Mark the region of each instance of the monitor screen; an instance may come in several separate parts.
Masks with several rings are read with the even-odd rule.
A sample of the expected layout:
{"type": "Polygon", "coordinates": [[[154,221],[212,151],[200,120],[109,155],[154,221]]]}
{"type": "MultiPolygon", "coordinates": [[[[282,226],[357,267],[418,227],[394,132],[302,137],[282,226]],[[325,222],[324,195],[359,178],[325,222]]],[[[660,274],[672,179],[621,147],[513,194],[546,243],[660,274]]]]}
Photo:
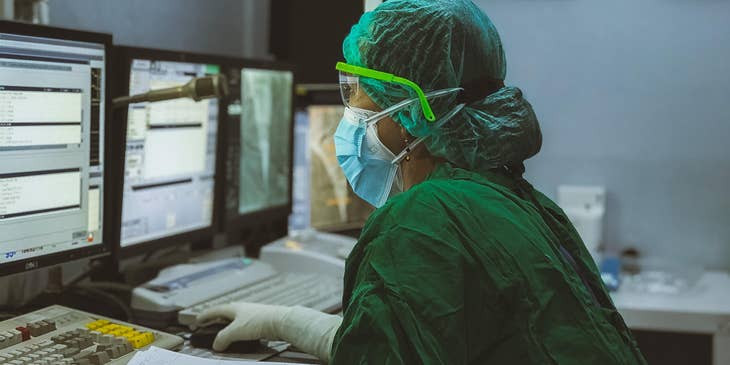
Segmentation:
{"type": "MultiPolygon", "coordinates": [[[[122,248],[193,231],[211,227],[213,215],[216,159],[216,145],[218,126],[218,100],[210,99],[197,102],[190,99],[176,99],[162,102],[132,104],[128,108],[121,230],[121,244],[122,248]]],[[[139,94],[150,90],[178,86],[186,83],[192,78],[218,73],[220,66],[208,64],[164,61],[148,59],[132,59],[129,81],[129,94],[139,94]]]]}
{"type": "MultiPolygon", "coordinates": [[[[39,257],[102,245],[103,228],[105,91],[105,44],[5,33],[0,32],[0,233],[0,266],[17,261],[34,260],[39,257]]],[[[32,269],[38,261],[28,261],[24,269],[32,269]]]]}
{"type": "Polygon", "coordinates": [[[291,159],[293,111],[292,107],[293,89],[293,75],[292,71],[249,68],[242,68],[240,82],[240,133],[238,203],[238,211],[240,215],[290,204],[291,159]]]}

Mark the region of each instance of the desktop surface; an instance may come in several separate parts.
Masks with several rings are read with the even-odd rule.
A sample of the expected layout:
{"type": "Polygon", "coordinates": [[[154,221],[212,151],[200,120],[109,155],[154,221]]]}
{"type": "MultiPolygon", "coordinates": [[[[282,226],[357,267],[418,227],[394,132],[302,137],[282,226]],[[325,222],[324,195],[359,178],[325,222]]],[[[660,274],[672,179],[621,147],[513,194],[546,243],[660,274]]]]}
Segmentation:
{"type": "Polygon", "coordinates": [[[698,333],[714,333],[725,329],[730,337],[730,274],[722,271],[704,272],[696,284],[683,293],[674,295],[670,294],[657,294],[634,292],[621,289],[610,296],[630,327],[649,330],[659,330],[698,333]],[[727,329],[722,328],[724,323],[727,329]]]}
{"type": "Polygon", "coordinates": [[[703,363],[698,359],[706,356],[712,358],[711,364],[722,365],[730,363],[730,273],[721,271],[706,271],[690,289],[678,294],[658,294],[635,292],[622,288],[610,295],[628,326],[633,330],[639,330],[637,339],[646,341],[647,360],[671,364],[684,363],[683,359],[693,358],[692,363],[703,363]],[[666,349],[673,343],[683,343],[680,351],[675,348],[666,349]],[[702,353],[705,347],[710,348],[711,354],[702,353]],[[709,344],[700,336],[705,335],[709,337],[709,344]]]}

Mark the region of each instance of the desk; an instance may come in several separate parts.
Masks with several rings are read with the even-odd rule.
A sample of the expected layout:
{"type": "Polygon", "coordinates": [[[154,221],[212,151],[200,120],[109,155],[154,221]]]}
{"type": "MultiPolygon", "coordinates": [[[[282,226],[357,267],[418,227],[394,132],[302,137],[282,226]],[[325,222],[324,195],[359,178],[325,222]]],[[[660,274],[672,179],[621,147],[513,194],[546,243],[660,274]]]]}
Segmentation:
{"type": "Polygon", "coordinates": [[[612,295],[615,304],[629,327],[633,329],[673,332],[708,334],[713,336],[713,365],[725,365],[730,364],[730,275],[726,272],[705,272],[692,289],[680,295],[657,295],[636,293],[620,290],[612,295]]]}
{"type": "Polygon", "coordinates": [[[192,347],[189,342],[189,337],[190,333],[184,332],[175,333],[186,339],[180,352],[184,354],[208,359],[233,360],[261,361],[263,365],[267,362],[298,363],[303,364],[322,364],[318,359],[310,355],[299,352],[295,349],[290,349],[289,344],[281,341],[269,342],[269,348],[262,347],[258,353],[241,354],[217,353],[211,350],[192,347]]]}

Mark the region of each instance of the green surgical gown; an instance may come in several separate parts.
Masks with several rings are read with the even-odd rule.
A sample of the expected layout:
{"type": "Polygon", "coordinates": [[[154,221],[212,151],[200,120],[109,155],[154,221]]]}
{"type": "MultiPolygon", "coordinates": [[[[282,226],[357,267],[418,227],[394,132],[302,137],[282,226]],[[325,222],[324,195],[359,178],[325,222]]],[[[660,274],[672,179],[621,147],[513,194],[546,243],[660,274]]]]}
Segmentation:
{"type": "Polygon", "coordinates": [[[331,364],[568,364],[593,365],[646,364],[632,336],[611,301],[594,264],[578,235],[560,208],[546,197],[530,187],[532,200],[519,191],[516,179],[504,174],[488,172],[479,174],[442,164],[423,182],[392,198],[370,217],[346,265],[344,299],[344,319],[333,343],[331,364]],[[563,237],[549,224],[557,225],[566,233],[563,237]]]}

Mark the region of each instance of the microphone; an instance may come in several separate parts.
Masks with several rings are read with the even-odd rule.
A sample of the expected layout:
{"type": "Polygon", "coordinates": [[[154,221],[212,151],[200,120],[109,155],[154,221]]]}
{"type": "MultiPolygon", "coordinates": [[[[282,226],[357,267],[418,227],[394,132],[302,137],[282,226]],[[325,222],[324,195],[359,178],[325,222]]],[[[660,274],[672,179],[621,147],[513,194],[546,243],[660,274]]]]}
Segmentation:
{"type": "Polygon", "coordinates": [[[115,98],[112,102],[114,108],[122,107],[132,103],[161,101],[182,98],[190,98],[196,101],[199,101],[204,99],[225,97],[228,93],[228,87],[226,79],[224,75],[218,74],[216,75],[194,78],[184,85],[168,88],[152,90],[142,94],[115,98]]]}

